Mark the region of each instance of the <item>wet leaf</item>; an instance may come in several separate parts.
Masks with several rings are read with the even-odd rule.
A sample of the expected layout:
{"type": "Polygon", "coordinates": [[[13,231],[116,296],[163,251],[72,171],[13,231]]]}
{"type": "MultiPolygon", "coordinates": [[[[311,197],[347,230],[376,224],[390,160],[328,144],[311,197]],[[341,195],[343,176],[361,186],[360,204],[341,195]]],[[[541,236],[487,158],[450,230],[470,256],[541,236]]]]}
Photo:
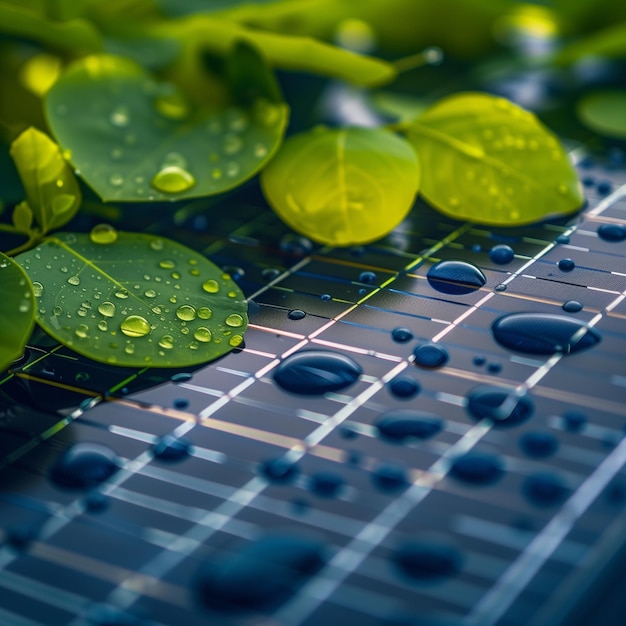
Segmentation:
{"type": "Polygon", "coordinates": [[[454,218],[487,225],[514,226],[536,222],[550,216],[569,214],[581,207],[583,200],[581,187],[574,169],[558,140],[534,115],[504,99],[481,93],[466,93],[448,97],[431,107],[417,120],[404,126],[407,137],[419,154],[423,169],[422,193],[426,200],[442,212],[454,218]]]}
{"type": "Polygon", "coordinates": [[[81,203],[81,192],[73,171],[63,156],[58,145],[45,134],[32,127],[25,131],[12,143],[10,151],[25,189],[27,198],[27,203],[42,233],[61,227],[74,216],[81,203]]]}
{"type": "Polygon", "coordinates": [[[588,94],[578,103],[577,111],[580,118],[591,129],[601,134],[624,139],[626,138],[626,90],[607,90],[588,94]]]}
{"type": "Polygon", "coordinates": [[[33,290],[28,278],[21,267],[10,258],[0,252],[0,372],[5,370],[12,362],[23,354],[24,347],[32,331],[34,324],[34,303],[33,290]]]}
{"type": "Polygon", "coordinates": [[[296,135],[287,140],[276,157],[263,172],[261,179],[264,194],[276,212],[290,227],[321,243],[341,246],[365,243],[378,239],[393,230],[405,217],[412,205],[419,186],[420,170],[417,157],[408,142],[386,130],[358,128],[338,129],[318,128],[309,132],[296,135]]]}
{"type": "Polygon", "coordinates": [[[217,110],[196,110],[172,84],[158,82],[140,66],[123,58],[102,55],[85,58],[72,65],[48,93],[46,104],[48,119],[55,135],[63,147],[71,151],[71,159],[85,181],[105,200],[137,202],[207,196],[236,187],[255,174],[271,157],[281,142],[287,120],[287,106],[260,99],[250,108],[232,106],[217,110]]]}
{"type": "Polygon", "coordinates": [[[173,241],[149,235],[118,232],[108,226],[97,226],[90,235],[65,233],[49,238],[39,246],[17,258],[32,280],[42,285],[36,292],[38,312],[37,320],[46,332],[65,345],[88,358],[121,366],[185,367],[215,359],[241,344],[246,326],[247,303],[237,285],[217,267],[201,255],[173,241]]]}

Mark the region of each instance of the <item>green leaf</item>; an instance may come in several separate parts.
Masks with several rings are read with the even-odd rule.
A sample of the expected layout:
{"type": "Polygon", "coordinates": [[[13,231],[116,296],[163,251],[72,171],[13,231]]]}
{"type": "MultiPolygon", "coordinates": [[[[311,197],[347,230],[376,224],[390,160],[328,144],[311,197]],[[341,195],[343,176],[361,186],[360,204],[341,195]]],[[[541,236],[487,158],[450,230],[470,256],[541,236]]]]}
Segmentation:
{"type": "Polygon", "coordinates": [[[74,216],[80,205],[82,198],[79,186],[72,169],[65,159],[58,145],[45,134],[32,127],[22,133],[11,145],[10,153],[14,161],[26,192],[28,204],[42,233],[58,228],[65,224],[74,216]]]}
{"type": "Polygon", "coordinates": [[[583,197],[580,184],[574,169],[557,138],[530,113],[502,98],[480,93],[465,93],[445,98],[430,108],[417,120],[404,126],[407,137],[418,153],[423,167],[422,194],[435,208],[454,218],[487,225],[513,226],[531,223],[553,216],[572,213],[582,205],[583,197]]]}
{"type": "Polygon", "coordinates": [[[593,130],[604,135],[626,139],[626,90],[607,90],[593,93],[584,96],[577,106],[577,113],[582,121],[593,130]]]}
{"type": "Polygon", "coordinates": [[[24,348],[33,328],[35,315],[33,289],[23,269],[12,259],[0,253],[0,371],[4,371],[12,362],[23,354],[24,348]]]}
{"type": "Polygon", "coordinates": [[[215,359],[241,344],[247,323],[247,304],[242,293],[230,277],[200,254],[170,240],[149,235],[118,232],[111,227],[98,226],[89,234],[62,233],[47,239],[39,246],[17,258],[35,284],[38,310],[37,321],[48,334],[80,354],[94,360],[124,366],[185,367],[215,359]]]}
{"type": "Polygon", "coordinates": [[[183,94],[170,84],[158,82],[138,64],[121,58],[103,55],[85,58],[72,65],[50,90],[46,100],[47,117],[55,135],[63,147],[70,150],[72,162],[80,171],[82,178],[106,201],[141,202],[159,200],[173,200],[217,194],[238,186],[261,169],[277,149],[282,139],[288,116],[287,106],[259,99],[249,110],[231,105],[219,111],[194,110],[183,94]]]}
{"type": "Polygon", "coordinates": [[[13,224],[18,231],[22,233],[28,234],[31,230],[33,218],[33,213],[27,202],[24,201],[16,205],[12,214],[12,220],[13,224]]]}
{"type": "Polygon", "coordinates": [[[405,140],[383,129],[350,128],[340,129],[319,128],[288,138],[277,156],[262,173],[261,181],[264,194],[278,215],[292,228],[321,243],[343,246],[371,242],[387,234],[401,222],[410,210],[419,186],[420,170],[417,156],[405,140]]]}
{"type": "Polygon", "coordinates": [[[550,60],[557,65],[568,65],[576,62],[585,57],[596,57],[623,58],[626,54],[626,23],[621,23],[607,28],[583,38],[574,41],[557,52],[550,60]]]}

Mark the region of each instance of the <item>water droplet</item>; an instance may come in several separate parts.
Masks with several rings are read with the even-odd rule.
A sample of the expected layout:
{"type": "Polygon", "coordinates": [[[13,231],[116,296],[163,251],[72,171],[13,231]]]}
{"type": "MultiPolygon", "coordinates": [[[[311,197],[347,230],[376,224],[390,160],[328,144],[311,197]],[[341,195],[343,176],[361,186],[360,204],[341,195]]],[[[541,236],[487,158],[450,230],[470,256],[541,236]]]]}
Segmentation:
{"type": "Polygon", "coordinates": [[[231,155],[235,154],[240,151],[243,145],[242,139],[237,135],[232,134],[228,134],[224,136],[223,145],[223,149],[226,154],[231,155]]]}
{"type": "Polygon", "coordinates": [[[318,472],[309,476],[308,487],[316,496],[326,498],[334,498],[338,496],[344,486],[345,482],[343,478],[336,474],[328,472],[318,472]]]}
{"type": "Polygon", "coordinates": [[[516,351],[533,354],[552,354],[558,352],[571,353],[590,348],[600,342],[601,336],[597,331],[578,319],[555,314],[535,313],[513,313],[498,318],[492,325],[492,332],[495,340],[503,346],[516,351]]]}
{"type": "Polygon", "coordinates": [[[391,335],[393,340],[399,343],[405,343],[413,339],[414,336],[411,330],[403,327],[399,327],[392,330],[391,335]]]}
{"type": "Polygon", "coordinates": [[[131,337],[143,337],[149,334],[151,330],[150,325],[145,318],[137,315],[130,315],[121,322],[120,329],[125,335],[131,337]]]}
{"type": "Polygon", "coordinates": [[[148,289],[144,291],[144,296],[148,298],[153,298],[157,296],[157,294],[155,290],[151,289],[148,289]]]}
{"type": "Polygon", "coordinates": [[[125,346],[124,351],[125,353],[130,355],[134,354],[135,350],[135,348],[134,344],[130,343],[125,346]]]}
{"type": "Polygon", "coordinates": [[[587,417],[585,414],[578,411],[568,411],[562,415],[564,429],[570,432],[574,432],[578,433],[583,431],[587,423],[587,417]]]}
{"type": "Polygon", "coordinates": [[[531,417],[535,406],[526,394],[521,395],[512,387],[480,385],[471,390],[467,395],[467,410],[471,416],[478,420],[486,418],[493,420],[494,426],[501,427],[516,426],[526,421],[531,417]]]}
{"type": "Polygon", "coordinates": [[[533,504],[540,506],[548,506],[560,504],[566,499],[569,490],[564,482],[557,474],[551,473],[537,473],[526,478],[522,486],[522,492],[527,499],[533,504]]]}
{"type": "Polygon", "coordinates": [[[218,293],[220,288],[219,284],[216,280],[212,279],[208,279],[203,283],[202,288],[205,292],[213,294],[218,293]]]}
{"type": "Polygon", "coordinates": [[[98,312],[105,317],[111,317],[115,316],[116,308],[115,304],[109,301],[105,301],[98,305],[98,312]]]}
{"type": "Polygon", "coordinates": [[[358,280],[363,283],[371,285],[375,283],[377,279],[377,275],[373,272],[369,271],[364,271],[360,273],[358,280]]]}
{"type": "Polygon", "coordinates": [[[492,262],[500,265],[504,265],[510,263],[514,258],[514,250],[509,246],[505,244],[501,244],[492,247],[489,252],[489,257],[492,262]]]}
{"type": "Polygon", "coordinates": [[[212,333],[208,328],[204,327],[200,327],[195,330],[194,334],[194,338],[198,341],[205,343],[211,341],[212,337],[212,333]]]}
{"type": "Polygon", "coordinates": [[[290,234],[286,234],[281,239],[279,245],[280,251],[286,256],[294,258],[302,258],[307,256],[313,252],[313,243],[308,239],[300,235],[290,234]]]}
{"type": "Polygon", "coordinates": [[[80,278],[77,276],[76,275],[69,277],[67,280],[68,283],[74,286],[76,286],[80,284],[80,278]]]}
{"type": "Polygon", "coordinates": [[[563,310],[569,313],[575,313],[581,311],[583,308],[583,304],[575,300],[567,300],[562,306],[563,310]]]}
{"type": "Polygon", "coordinates": [[[167,193],[172,194],[185,192],[194,186],[196,182],[194,177],[187,170],[175,165],[163,167],[152,179],[151,184],[155,189],[163,193],[167,193]]]}
{"type": "Polygon", "coordinates": [[[163,269],[173,269],[176,265],[174,261],[170,259],[164,259],[159,262],[159,267],[163,269]]]}
{"type": "Polygon", "coordinates": [[[130,120],[128,108],[124,106],[117,106],[112,112],[109,117],[111,124],[117,127],[122,128],[128,126],[130,120]]]}
{"type": "Polygon", "coordinates": [[[362,369],[357,363],[347,356],[339,353],[321,350],[298,351],[285,359],[276,369],[274,373],[274,381],[282,388],[291,392],[306,395],[320,395],[330,391],[337,391],[354,384],[362,373],[362,369]]]}
{"type": "Polygon", "coordinates": [[[120,160],[123,156],[123,149],[118,147],[113,149],[112,148],[110,155],[112,160],[120,160]]]}
{"type": "Polygon", "coordinates": [[[75,335],[81,339],[84,339],[88,337],[89,331],[89,327],[85,324],[80,324],[76,327],[75,331],[75,335]]]}
{"type": "Polygon", "coordinates": [[[152,447],[152,452],[154,457],[162,461],[173,462],[181,461],[189,457],[192,449],[191,443],[186,439],[167,434],[154,443],[152,447]]]}
{"type": "Polygon", "coordinates": [[[567,194],[569,190],[568,185],[562,183],[558,185],[557,190],[560,195],[565,195],[567,194]]]}
{"type": "Polygon", "coordinates": [[[420,581],[429,581],[449,578],[459,573],[462,566],[462,556],[458,549],[453,546],[429,541],[411,541],[403,544],[396,550],[393,556],[393,562],[399,573],[410,579],[420,581]]]}
{"type": "Polygon", "coordinates": [[[190,381],[193,377],[193,374],[186,372],[180,372],[171,376],[170,381],[174,383],[181,383],[190,381]]]}
{"type": "Polygon", "coordinates": [[[429,342],[420,344],[413,351],[414,364],[421,367],[428,368],[437,368],[446,364],[449,359],[449,355],[446,349],[438,343],[429,342]]]}
{"type": "Polygon", "coordinates": [[[298,465],[284,458],[272,458],[262,462],[259,468],[259,473],[270,482],[277,484],[284,484],[293,482],[299,473],[298,465]]]}
{"type": "Polygon", "coordinates": [[[100,224],[95,226],[94,226],[90,232],[90,239],[93,243],[105,245],[114,243],[118,237],[118,232],[114,227],[108,224],[100,224]]]}
{"type": "Polygon", "coordinates": [[[183,93],[172,85],[166,85],[161,90],[165,93],[162,93],[155,98],[154,105],[159,114],[169,119],[176,120],[183,120],[189,115],[189,105],[183,93]]]}
{"type": "Polygon", "coordinates": [[[244,325],[244,318],[239,314],[232,314],[227,317],[225,321],[226,325],[234,328],[238,328],[244,325]]]}
{"type": "Polygon", "coordinates": [[[42,296],[44,291],[44,287],[42,283],[35,280],[32,284],[34,294],[37,298],[42,296]]]}
{"type": "Polygon", "coordinates": [[[78,311],[77,310],[77,315],[82,317],[86,317],[88,315],[89,311],[89,310],[84,307],[80,307],[78,311]]]}
{"type": "Polygon", "coordinates": [[[519,442],[520,447],[525,454],[534,458],[545,458],[553,455],[556,451],[558,447],[558,439],[551,433],[536,431],[530,431],[525,433],[520,437],[519,442]]]}
{"type": "Polygon", "coordinates": [[[597,232],[598,236],[602,239],[609,242],[620,242],[626,240],[626,227],[619,224],[602,224],[598,227],[597,232]]]}
{"type": "Polygon", "coordinates": [[[602,195],[608,195],[612,190],[612,186],[610,182],[606,181],[601,181],[597,183],[596,188],[599,194],[602,195]]]}
{"type": "Polygon", "coordinates": [[[570,240],[569,236],[565,235],[561,235],[557,236],[555,240],[557,244],[563,244],[565,245],[570,243],[570,240]]]}
{"type": "Polygon", "coordinates": [[[558,261],[558,268],[563,272],[570,272],[574,270],[576,266],[574,261],[570,258],[565,258],[558,261]]]}
{"type": "Polygon", "coordinates": [[[106,332],[108,329],[108,324],[106,320],[100,320],[97,325],[98,329],[103,332],[106,332]]]}
{"type": "Polygon", "coordinates": [[[288,316],[289,319],[294,320],[300,320],[306,317],[306,313],[303,311],[299,309],[296,309],[289,311],[288,316]]]}
{"type": "Polygon", "coordinates": [[[229,345],[233,347],[237,347],[241,345],[243,342],[243,336],[238,334],[234,334],[229,340],[229,345]]]}
{"type": "Polygon", "coordinates": [[[159,238],[154,238],[156,239],[151,239],[150,244],[149,243],[151,249],[155,251],[161,251],[163,250],[165,246],[165,242],[163,239],[159,238]]]}
{"type": "Polygon", "coordinates": [[[165,335],[159,340],[158,344],[161,348],[168,349],[172,349],[174,346],[174,340],[172,336],[170,335],[165,335]]]}
{"type": "Polygon", "coordinates": [[[92,443],[77,443],[70,448],[50,467],[50,479],[57,486],[68,489],[89,489],[105,481],[113,475],[121,466],[121,461],[110,448],[100,444],[92,443]]]}
{"type": "Polygon", "coordinates": [[[211,309],[208,307],[201,307],[197,310],[197,314],[198,318],[203,319],[211,319],[213,314],[211,309]]]}
{"type": "Polygon", "coordinates": [[[185,321],[191,321],[195,319],[197,314],[196,310],[193,306],[185,304],[180,306],[176,311],[176,315],[180,320],[185,321]]]}
{"type": "Polygon", "coordinates": [[[286,600],[325,564],[325,550],[322,543],[310,538],[282,533],[278,535],[269,535],[250,541],[233,552],[226,552],[222,559],[212,558],[204,568],[200,570],[196,581],[197,593],[204,605],[212,609],[223,611],[241,612],[242,608],[249,611],[270,610],[286,600]]]}
{"type": "Polygon", "coordinates": [[[127,290],[123,289],[120,290],[115,292],[114,296],[120,299],[127,299],[129,296],[129,294],[127,290]]]}
{"type": "Polygon", "coordinates": [[[121,173],[114,173],[109,177],[109,182],[112,186],[116,187],[120,187],[124,185],[125,180],[121,173]]]}
{"type": "Polygon", "coordinates": [[[409,376],[399,375],[395,377],[388,383],[390,392],[399,399],[409,399],[415,397],[421,391],[421,387],[417,380],[409,376]]]}
{"type": "Polygon", "coordinates": [[[238,163],[232,161],[228,163],[227,162],[226,170],[226,174],[227,176],[232,178],[238,175],[240,171],[240,167],[239,167],[238,163]]]}
{"type": "Polygon", "coordinates": [[[503,476],[504,472],[502,462],[499,457],[491,454],[476,452],[470,452],[454,459],[451,463],[449,473],[451,477],[462,482],[480,485],[489,485],[495,483],[503,476]]]}
{"type": "Polygon", "coordinates": [[[222,170],[219,168],[213,168],[211,175],[214,180],[218,180],[222,178],[222,170]]]}
{"type": "Polygon", "coordinates": [[[459,295],[473,292],[486,284],[486,278],[479,268],[467,262],[458,260],[445,260],[437,263],[430,268],[427,273],[427,279],[431,287],[443,293],[459,295]]]}
{"type": "Polygon", "coordinates": [[[262,144],[259,143],[255,145],[254,150],[254,156],[258,158],[263,158],[267,155],[268,151],[266,147],[262,144]]]}
{"type": "Polygon", "coordinates": [[[389,493],[396,493],[407,488],[409,483],[405,469],[399,465],[384,463],[375,468],[371,475],[371,479],[373,484],[378,490],[389,493]]]}
{"type": "Polygon", "coordinates": [[[373,423],[378,432],[380,438],[392,443],[408,443],[415,439],[424,440],[432,438],[442,430],[443,426],[443,421],[438,417],[432,414],[412,409],[404,410],[393,410],[383,414],[373,423]]]}

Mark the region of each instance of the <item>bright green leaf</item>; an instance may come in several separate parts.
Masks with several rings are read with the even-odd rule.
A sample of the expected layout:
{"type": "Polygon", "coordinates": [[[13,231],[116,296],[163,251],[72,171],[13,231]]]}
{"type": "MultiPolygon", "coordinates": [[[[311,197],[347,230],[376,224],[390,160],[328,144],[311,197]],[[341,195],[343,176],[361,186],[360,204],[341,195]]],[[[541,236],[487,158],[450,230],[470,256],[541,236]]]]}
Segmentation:
{"type": "Polygon", "coordinates": [[[33,290],[28,278],[20,266],[10,258],[0,252],[0,371],[4,371],[12,362],[23,354],[24,347],[32,331],[34,323],[34,303],[33,290]]]}
{"type": "Polygon", "coordinates": [[[574,169],[557,138],[530,113],[502,98],[480,93],[466,93],[449,97],[432,106],[419,119],[404,126],[407,137],[418,153],[423,167],[422,195],[437,209],[454,218],[488,225],[513,226],[531,223],[553,216],[572,213],[582,205],[583,197],[580,184],[574,169]]]}
{"type": "Polygon", "coordinates": [[[48,93],[46,103],[48,119],[55,135],[63,147],[70,150],[72,163],[79,169],[82,177],[105,201],[136,201],[173,200],[217,194],[238,186],[259,171],[271,157],[281,143],[288,116],[287,106],[260,99],[250,108],[231,106],[216,112],[208,110],[195,111],[183,94],[170,84],[157,82],[143,68],[125,59],[103,55],[84,58],[69,68],[48,93]]]}
{"type": "Polygon", "coordinates": [[[45,134],[32,127],[25,131],[12,143],[10,151],[25,189],[29,206],[42,233],[46,233],[65,224],[74,216],[80,205],[82,199],[80,189],[73,171],[63,156],[58,145],[45,134]]]}
{"type": "Polygon", "coordinates": [[[173,241],[145,234],[119,233],[110,227],[98,226],[89,234],[62,233],[47,239],[39,246],[16,258],[35,284],[39,323],[48,334],[75,351],[93,360],[125,366],[186,367],[214,359],[241,345],[247,322],[247,304],[242,293],[230,277],[203,256],[173,241]]]}
{"type": "Polygon", "coordinates": [[[377,92],[372,98],[374,106],[382,113],[403,122],[409,121],[413,120],[423,113],[425,109],[429,106],[430,101],[410,95],[391,92],[377,92]]]}
{"type": "Polygon", "coordinates": [[[588,94],[578,103],[577,112],[582,121],[593,130],[604,135],[626,139],[626,90],[607,90],[588,94]]]}
{"type": "Polygon", "coordinates": [[[290,227],[321,243],[343,246],[370,242],[380,238],[395,228],[410,210],[419,186],[420,176],[419,162],[410,145],[403,139],[383,129],[350,128],[346,129],[317,129],[288,138],[277,156],[262,173],[261,180],[265,196],[276,212],[290,227]]]}
{"type": "Polygon", "coordinates": [[[13,224],[18,231],[26,234],[30,232],[33,219],[33,213],[26,201],[23,201],[15,206],[12,215],[12,220],[13,224]]]}

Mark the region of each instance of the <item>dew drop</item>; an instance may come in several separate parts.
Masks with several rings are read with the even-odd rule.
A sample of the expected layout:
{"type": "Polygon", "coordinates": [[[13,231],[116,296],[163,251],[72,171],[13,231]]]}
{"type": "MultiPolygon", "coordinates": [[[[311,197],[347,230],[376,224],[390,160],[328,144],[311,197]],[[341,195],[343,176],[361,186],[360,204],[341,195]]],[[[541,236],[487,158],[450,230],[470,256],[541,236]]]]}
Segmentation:
{"type": "Polygon", "coordinates": [[[373,422],[380,438],[386,441],[398,444],[409,443],[413,440],[424,440],[432,438],[442,430],[443,426],[443,421],[435,415],[412,409],[407,409],[403,410],[393,410],[385,413],[373,422]]]}
{"type": "Polygon", "coordinates": [[[76,327],[75,331],[75,335],[81,339],[84,339],[88,337],[89,333],[89,327],[85,324],[80,324],[76,327]]]}
{"type": "Polygon", "coordinates": [[[516,426],[528,420],[533,414],[534,406],[531,400],[527,395],[518,393],[515,388],[511,387],[484,385],[479,385],[468,392],[466,409],[472,417],[478,420],[487,418],[493,420],[494,426],[501,427],[516,426]]]}
{"type": "Polygon", "coordinates": [[[443,293],[459,295],[473,292],[486,284],[486,278],[479,268],[465,261],[455,260],[445,260],[437,263],[430,268],[427,273],[427,279],[431,287],[443,293]]]}
{"type": "Polygon", "coordinates": [[[124,106],[120,106],[115,108],[112,112],[109,117],[111,124],[117,127],[122,128],[128,126],[130,119],[128,108],[124,106]]]}
{"type": "Polygon", "coordinates": [[[204,327],[200,327],[195,330],[194,334],[194,338],[198,341],[205,343],[211,341],[212,337],[212,333],[208,328],[204,327]]]}
{"type": "Polygon", "coordinates": [[[212,279],[208,279],[203,283],[202,288],[204,291],[211,294],[218,293],[220,288],[219,284],[216,280],[212,279]]]}
{"type": "Polygon", "coordinates": [[[108,324],[106,320],[100,320],[97,326],[100,331],[104,332],[108,331],[108,324]]]}
{"type": "Polygon", "coordinates": [[[558,261],[558,268],[563,272],[570,272],[574,270],[576,266],[574,261],[570,258],[565,258],[558,261]]]}
{"type": "Polygon", "coordinates": [[[76,286],[80,284],[80,278],[76,275],[69,277],[67,280],[68,283],[74,286],[76,286]]]}
{"type": "Polygon", "coordinates": [[[157,251],[161,251],[163,250],[165,246],[165,242],[164,240],[160,238],[155,238],[157,239],[151,239],[150,243],[149,245],[152,250],[157,251]]]}
{"type": "Polygon", "coordinates": [[[259,143],[255,145],[254,150],[254,156],[258,158],[264,158],[267,154],[268,152],[266,147],[262,144],[259,143]]]}
{"type": "Polygon", "coordinates": [[[98,305],[98,312],[105,317],[111,317],[115,316],[116,308],[115,304],[109,301],[105,301],[98,305]]]}
{"type": "Polygon", "coordinates": [[[125,353],[130,355],[134,354],[135,350],[135,345],[130,343],[125,346],[124,351],[125,353]]]}
{"type": "Polygon", "coordinates": [[[197,314],[198,318],[206,320],[212,318],[212,311],[209,307],[203,306],[204,307],[200,307],[197,311],[197,314]]]}
{"type": "Polygon", "coordinates": [[[285,359],[276,369],[274,373],[274,380],[278,386],[289,392],[305,395],[321,395],[327,392],[341,390],[355,383],[358,379],[362,372],[362,368],[348,356],[335,352],[321,350],[298,351],[285,359]]]}
{"type": "Polygon", "coordinates": [[[566,235],[562,234],[558,236],[557,236],[555,240],[557,244],[563,244],[565,245],[570,243],[570,237],[566,235]]]}
{"type": "Polygon", "coordinates": [[[557,474],[548,472],[534,474],[526,478],[522,486],[522,493],[531,503],[537,506],[553,506],[562,503],[566,498],[569,491],[563,480],[557,474]]]}
{"type": "Polygon", "coordinates": [[[517,351],[532,354],[553,354],[557,352],[572,353],[592,347],[601,341],[601,336],[597,331],[583,322],[574,318],[555,314],[535,313],[514,313],[500,317],[493,323],[491,328],[495,340],[504,347],[517,351]]]}
{"type": "Polygon", "coordinates": [[[52,482],[59,487],[78,490],[92,488],[107,480],[121,467],[121,461],[110,448],[100,444],[92,443],[77,443],[70,448],[51,466],[49,475],[52,482]]]}
{"type": "Polygon", "coordinates": [[[462,566],[462,556],[458,549],[453,546],[429,541],[411,541],[402,544],[395,552],[393,556],[393,563],[400,574],[412,580],[423,581],[434,581],[449,578],[459,573],[462,566]]]}
{"type": "Polygon", "coordinates": [[[527,456],[535,458],[545,458],[553,455],[556,451],[558,447],[558,440],[552,433],[537,431],[530,431],[523,434],[519,440],[519,445],[521,449],[527,456]]]}
{"type": "Polygon", "coordinates": [[[144,296],[151,299],[156,297],[157,295],[156,291],[152,289],[148,289],[144,291],[144,296]]]}
{"type": "Polygon", "coordinates": [[[109,177],[109,182],[112,186],[116,187],[120,187],[124,185],[125,180],[121,173],[114,173],[109,177]]]}
{"type": "Polygon", "coordinates": [[[491,454],[475,452],[470,452],[454,459],[450,466],[449,475],[453,478],[462,482],[478,485],[490,485],[500,480],[504,473],[503,465],[499,457],[491,454]]]}
{"type": "Polygon", "coordinates": [[[174,340],[172,336],[170,335],[165,335],[159,340],[158,344],[161,348],[166,349],[172,349],[174,346],[174,340]]]}
{"type": "Polygon", "coordinates": [[[597,233],[600,238],[608,242],[620,242],[626,240],[626,227],[619,224],[602,224],[597,228],[597,233]]]}
{"type": "Polygon", "coordinates": [[[234,328],[238,328],[244,325],[244,318],[239,314],[234,313],[228,316],[225,321],[226,325],[234,328]]]}
{"type": "Polygon", "coordinates": [[[35,297],[40,297],[42,296],[44,291],[44,287],[42,283],[35,280],[32,284],[33,290],[35,297]]]}
{"type": "Polygon", "coordinates": [[[233,347],[237,347],[241,345],[243,342],[243,336],[238,334],[234,334],[229,340],[229,345],[233,347]]]}
{"type": "Polygon", "coordinates": [[[296,309],[289,311],[288,316],[289,320],[300,320],[305,318],[306,317],[306,313],[302,310],[298,309],[296,309]]]}
{"type": "Polygon", "coordinates": [[[108,224],[100,224],[93,227],[89,236],[91,241],[96,244],[105,245],[114,243],[118,237],[118,232],[114,227],[108,224]]]}
{"type": "Polygon", "coordinates": [[[167,193],[172,194],[185,192],[194,186],[196,182],[192,174],[185,169],[175,165],[170,165],[161,169],[153,178],[151,184],[155,189],[163,193],[167,193]]]}
{"type": "Polygon", "coordinates": [[[384,463],[377,466],[371,474],[371,479],[373,484],[378,490],[389,493],[396,493],[407,488],[409,483],[405,469],[401,466],[388,463],[384,463]]]}
{"type": "Polygon", "coordinates": [[[562,304],[562,308],[563,310],[569,313],[577,313],[583,309],[583,304],[575,300],[569,300],[562,304]]]}
{"type": "Polygon", "coordinates": [[[489,257],[492,262],[500,265],[504,265],[510,263],[514,258],[514,250],[509,246],[505,244],[501,244],[492,247],[489,252],[489,257]]]}
{"type": "Polygon", "coordinates": [[[285,484],[293,482],[299,473],[299,469],[296,463],[280,457],[264,460],[259,467],[259,473],[269,481],[275,484],[285,484]]]}
{"type": "Polygon", "coordinates": [[[189,105],[184,95],[177,89],[172,86],[167,92],[157,96],[154,102],[155,108],[159,114],[166,118],[174,120],[183,120],[189,115],[189,105]]]}
{"type": "Polygon", "coordinates": [[[192,449],[191,443],[186,439],[167,434],[156,441],[152,447],[152,453],[157,460],[168,462],[179,462],[189,457],[191,453],[192,449]]]}
{"type": "Polygon", "coordinates": [[[420,344],[413,350],[413,361],[415,365],[425,368],[437,368],[446,364],[449,359],[449,355],[446,349],[438,343],[429,342],[420,344]]]}
{"type": "Polygon", "coordinates": [[[195,319],[197,314],[196,310],[193,306],[185,304],[180,306],[176,311],[176,315],[180,320],[185,321],[191,321],[195,319]]]}
{"type": "Polygon", "coordinates": [[[410,376],[402,375],[398,375],[391,380],[388,384],[391,393],[398,398],[403,399],[409,399],[414,397],[420,393],[421,389],[419,382],[410,376]]]}
{"type": "Polygon", "coordinates": [[[114,296],[120,299],[126,299],[129,297],[129,293],[127,290],[123,289],[115,292],[114,296]]]}
{"type": "Polygon", "coordinates": [[[413,339],[414,335],[410,329],[402,327],[399,327],[392,330],[391,335],[393,340],[398,343],[406,343],[413,339]]]}
{"type": "Polygon", "coordinates": [[[130,315],[123,320],[120,326],[121,331],[127,336],[132,337],[143,337],[149,334],[151,330],[150,325],[145,318],[137,315],[130,315]]]}
{"type": "Polygon", "coordinates": [[[377,277],[375,273],[371,271],[364,271],[360,273],[358,280],[363,283],[370,285],[375,284],[377,277]]]}

